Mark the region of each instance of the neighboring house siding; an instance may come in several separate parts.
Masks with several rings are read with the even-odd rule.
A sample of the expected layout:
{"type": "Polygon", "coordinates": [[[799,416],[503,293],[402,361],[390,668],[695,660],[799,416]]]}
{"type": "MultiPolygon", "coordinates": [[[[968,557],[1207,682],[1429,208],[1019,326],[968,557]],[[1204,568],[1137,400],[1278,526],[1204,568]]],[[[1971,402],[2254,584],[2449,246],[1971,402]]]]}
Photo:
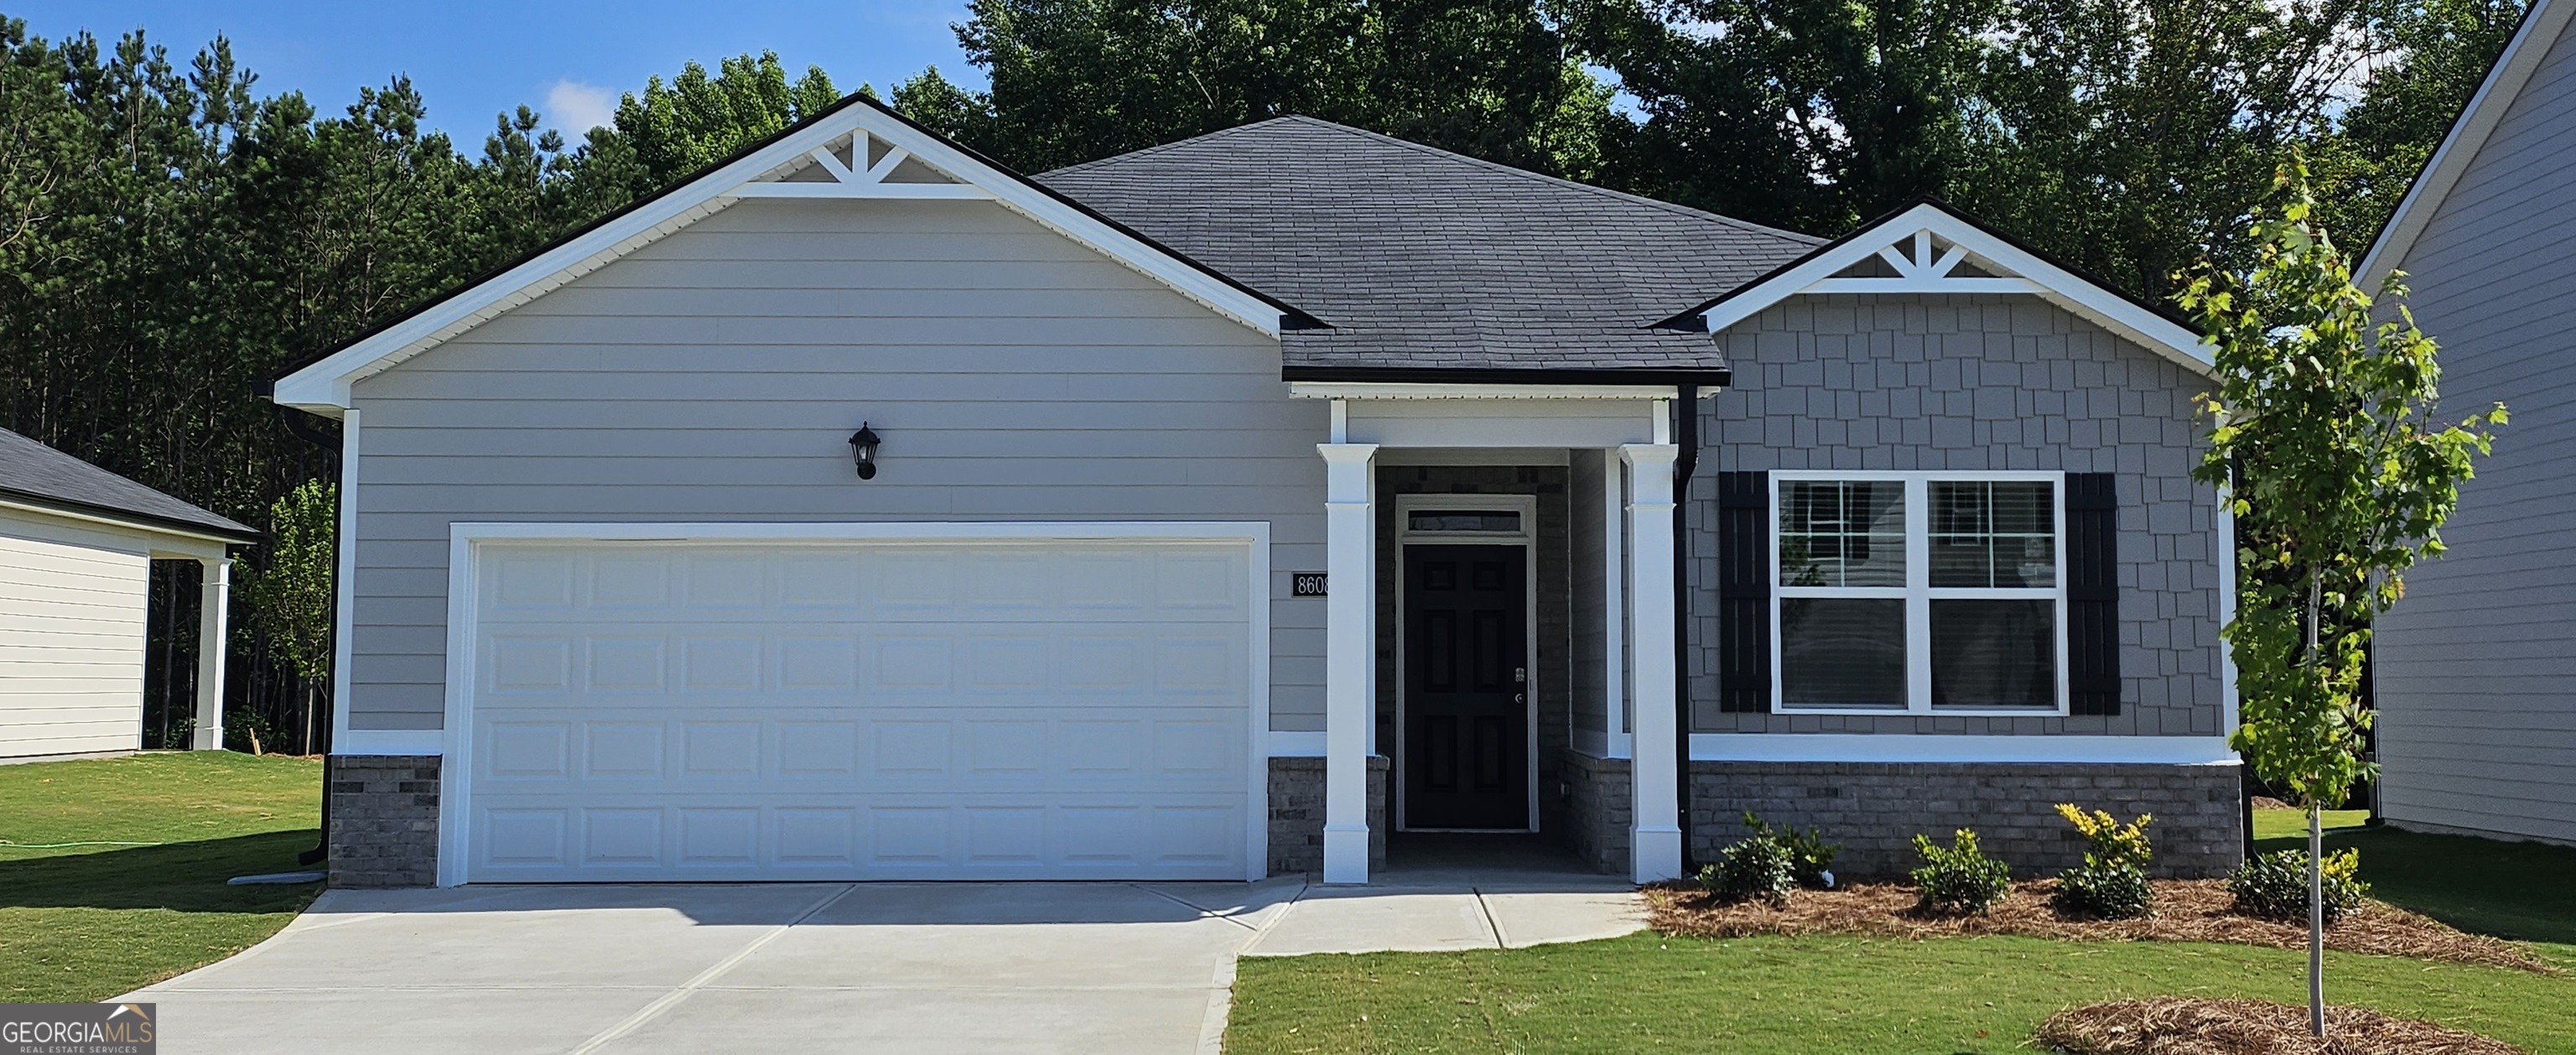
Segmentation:
{"type": "Polygon", "coordinates": [[[2398,266],[2407,273],[2415,321],[2441,345],[2442,419],[2456,419],[2502,400],[2512,412],[2490,458],[2481,459],[2443,536],[2450,552],[2409,572],[2406,598],[2380,620],[2375,650],[2381,813],[2392,821],[2576,842],[2576,526],[2576,302],[2576,99],[2576,33],[2565,33],[2553,46],[2398,266]]]}
{"type": "Polygon", "coordinates": [[[139,749],[150,561],[147,546],[54,518],[0,511],[0,758],[139,749]]]}
{"type": "Polygon", "coordinates": [[[1737,381],[1702,409],[1706,447],[1690,490],[1694,729],[1703,732],[2220,735],[2222,719],[2214,491],[2189,479],[2203,447],[2191,400],[2209,387],[2204,377],[2041,300],[2011,296],[1829,296],[1796,297],[1718,334],[1737,381]],[[1718,713],[1715,479],[1717,472],[1779,469],[2050,470],[2117,474],[2122,708],[2118,716],[2012,717],[1718,713]]]}
{"type": "Polygon", "coordinates": [[[1286,598],[1288,572],[1322,568],[1322,464],[1313,445],[1326,431],[1327,405],[1289,399],[1276,343],[997,205],[971,202],[754,201],[737,204],[355,386],[361,422],[351,715],[353,729],[435,729],[442,721],[448,543],[450,521],[1266,521],[1273,525],[1273,728],[1321,729],[1322,604],[1286,598]],[[884,439],[877,479],[857,480],[844,438],[865,419],[884,439]]]}

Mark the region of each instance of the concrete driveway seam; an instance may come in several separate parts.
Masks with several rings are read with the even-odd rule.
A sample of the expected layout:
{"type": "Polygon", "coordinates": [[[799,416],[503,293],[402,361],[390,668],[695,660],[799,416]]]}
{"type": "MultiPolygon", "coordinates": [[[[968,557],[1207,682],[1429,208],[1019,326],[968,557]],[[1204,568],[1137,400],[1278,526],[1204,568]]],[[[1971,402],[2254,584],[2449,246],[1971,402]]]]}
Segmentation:
{"type": "Polygon", "coordinates": [[[1488,930],[1494,936],[1496,949],[1506,949],[1510,947],[1506,934],[1491,906],[1487,901],[1481,888],[1471,887],[1470,891],[1485,919],[1488,930]]]}
{"type": "Polygon", "coordinates": [[[748,959],[760,949],[849,895],[859,885],[847,884],[817,901],[791,921],[774,927],[735,952],[637,1011],[624,1020],[593,1036],[570,1051],[567,1055],[587,1055],[644,1025],[748,959]]]}
{"type": "Polygon", "coordinates": [[[1190,909],[1198,913],[1201,918],[1211,918],[1232,924],[1249,931],[1257,932],[1258,928],[1254,925],[1242,921],[1229,914],[1201,906],[1164,891],[1139,884],[1128,884],[1132,887],[1190,909]]]}
{"type": "Polygon", "coordinates": [[[1237,964],[1242,954],[1260,940],[1262,936],[1291,914],[1311,885],[1301,878],[1297,889],[1276,912],[1272,913],[1257,926],[1247,928],[1251,931],[1230,955],[1221,958],[1214,970],[1198,1048],[1199,1055],[1222,1055],[1224,1036],[1231,1008],[1231,991],[1237,977],[1237,964]]]}

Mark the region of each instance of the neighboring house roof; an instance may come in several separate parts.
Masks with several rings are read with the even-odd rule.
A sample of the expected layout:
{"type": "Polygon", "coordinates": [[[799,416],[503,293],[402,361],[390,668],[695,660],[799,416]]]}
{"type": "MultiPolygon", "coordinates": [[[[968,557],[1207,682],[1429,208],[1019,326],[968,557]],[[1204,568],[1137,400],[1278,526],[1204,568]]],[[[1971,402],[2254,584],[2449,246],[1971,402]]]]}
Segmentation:
{"type": "Polygon", "coordinates": [[[2355,274],[2364,288],[2374,289],[2403,259],[2467,169],[2576,14],[2576,0],[2533,0],[2516,32],[2384,226],[2355,274]]]}
{"type": "Polygon", "coordinates": [[[1716,290],[1729,289],[1810,251],[1821,239],[1503,166],[1316,119],[1292,115],[1041,174],[1035,178],[1198,260],[1313,311],[1330,329],[1292,329],[1280,335],[1290,380],[1551,380],[1723,380],[1726,362],[1707,338],[1648,326],[1716,290]]]}
{"type": "Polygon", "coordinates": [[[873,100],[856,94],[747,147],[700,174],[609,214],[476,281],[472,281],[303,364],[269,386],[274,401],[333,415],[350,404],[349,386],[747,197],[991,200],[1094,249],[1247,326],[1274,335],[1284,327],[1321,325],[1298,308],[1189,258],[1057,192],[923,128],[873,100]]]}
{"type": "Polygon", "coordinates": [[[1790,297],[1805,294],[2034,294],[2203,375],[2214,369],[2214,358],[2198,332],[2164,310],[2127,294],[1942,203],[1926,200],[1895,211],[1657,325],[1712,333],[1729,328],[1790,297]]]}
{"type": "Polygon", "coordinates": [[[146,529],[202,536],[246,544],[255,543],[261,538],[255,529],[182,501],[10,431],[0,429],[0,502],[103,519],[146,529]]]}

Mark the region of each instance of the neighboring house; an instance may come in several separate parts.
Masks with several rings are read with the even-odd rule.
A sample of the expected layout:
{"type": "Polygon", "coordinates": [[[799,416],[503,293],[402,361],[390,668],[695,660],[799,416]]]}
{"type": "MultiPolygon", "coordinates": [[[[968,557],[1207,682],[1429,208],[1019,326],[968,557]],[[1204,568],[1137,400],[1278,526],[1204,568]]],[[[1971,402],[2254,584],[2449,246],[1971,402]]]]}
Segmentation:
{"type": "MultiPolygon", "coordinates": [[[[0,430],[0,758],[13,761],[131,751],[142,747],[146,643],[150,603],[150,562],[155,559],[192,559],[204,566],[200,640],[224,642],[230,562],[226,547],[258,542],[256,531],[5,430],[0,430]]],[[[200,649],[193,747],[220,749],[224,648],[200,649]]]]}
{"type": "Polygon", "coordinates": [[[2240,801],[2217,626],[2229,587],[2213,493],[2189,479],[2206,358],[2193,332],[1937,205],[1914,206],[1833,243],[1510,169],[1318,121],[1286,117],[1028,179],[856,97],[275,382],[276,401],[343,421],[345,504],[331,839],[336,882],[979,878],[1246,879],[1289,870],[1366,882],[1394,831],[1542,832],[1605,870],[1654,880],[1683,867],[1680,753],[1688,749],[1697,856],[1735,838],[1742,809],[1825,829],[1855,872],[1903,867],[1907,836],[1972,824],[2025,869],[2074,859],[2055,801],[2152,812],[2168,867],[2206,873],[2236,860],[2240,801]]]}
{"type": "Polygon", "coordinates": [[[2381,618],[2373,645],[2379,814],[2399,827],[2576,843],[2576,537],[2563,522],[2576,505],[2576,385],[2565,369],[2576,357],[2576,92],[2576,1],[2537,0],[2487,78],[2396,212],[2360,268],[2369,289],[2394,269],[2405,273],[2413,319],[2440,346],[2442,417],[2457,418],[2503,401],[2512,418],[2461,493],[2461,505],[2442,533],[2449,552],[2410,571],[2406,599],[2381,618]]]}

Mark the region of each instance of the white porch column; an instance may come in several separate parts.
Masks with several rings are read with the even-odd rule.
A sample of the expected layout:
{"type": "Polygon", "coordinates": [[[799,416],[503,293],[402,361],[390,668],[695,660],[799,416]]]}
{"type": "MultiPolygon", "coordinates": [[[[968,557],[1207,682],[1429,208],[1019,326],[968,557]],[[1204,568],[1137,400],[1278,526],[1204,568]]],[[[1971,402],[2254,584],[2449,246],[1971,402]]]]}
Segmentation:
{"type": "Polygon", "coordinates": [[[1674,532],[1674,467],[1679,448],[1669,444],[1631,444],[1620,448],[1631,474],[1629,499],[1630,571],[1627,593],[1633,623],[1629,644],[1630,680],[1634,700],[1630,759],[1633,800],[1633,878],[1640,883],[1678,877],[1682,866],[1681,828],[1675,799],[1682,775],[1675,771],[1680,735],[1675,710],[1678,675],[1675,665],[1674,532]]]}
{"type": "Polygon", "coordinates": [[[198,668],[196,691],[196,713],[191,748],[197,750],[219,750],[223,747],[222,714],[228,632],[229,577],[233,562],[230,558],[200,559],[202,573],[198,668]]]}
{"type": "Polygon", "coordinates": [[[1374,590],[1373,444],[1328,443],[1317,446],[1327,464],[1326,813],[1323,834],[1323,880],[1328,883],[1364,883],[1368,880],[1370,835],[1367,812],[1367,768],[1374,695],[1375,651],[1372,602],[1374,590]]]}

